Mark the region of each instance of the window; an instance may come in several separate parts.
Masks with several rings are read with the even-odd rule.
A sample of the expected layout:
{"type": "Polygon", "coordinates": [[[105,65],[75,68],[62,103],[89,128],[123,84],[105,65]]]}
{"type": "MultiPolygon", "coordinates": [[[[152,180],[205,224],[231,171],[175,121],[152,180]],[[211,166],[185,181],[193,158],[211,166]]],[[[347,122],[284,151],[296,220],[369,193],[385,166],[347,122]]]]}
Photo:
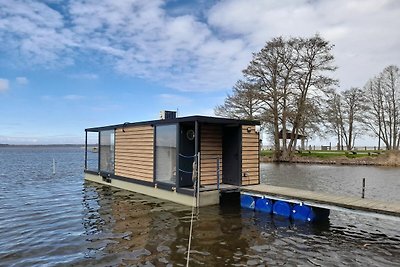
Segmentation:
{"type": "Polygon", "coordinates": [[[156,159],[156,169],[155,171],[156,181],[161,182],[172,184],[175,184],[176,180],[176,141],[177,129],[176,125],[161,125],[156,127],[156,159]]]}
{"type": "Polygon", "coordinates": [[[88,170],[98,172],[99,164],[98,146],[99,136],[99,132],[86,132],[87,141],[86,145],[86,166],[85,164],[86,170],[88,170]]]}
{"type": "Polygon", "coordinates": [[[105,131],[101,131],[100,134],[100,170],[101,172],[114,173],[114,147],[115,149],[114,142],[114,130],[109,130],[105,131]]]}

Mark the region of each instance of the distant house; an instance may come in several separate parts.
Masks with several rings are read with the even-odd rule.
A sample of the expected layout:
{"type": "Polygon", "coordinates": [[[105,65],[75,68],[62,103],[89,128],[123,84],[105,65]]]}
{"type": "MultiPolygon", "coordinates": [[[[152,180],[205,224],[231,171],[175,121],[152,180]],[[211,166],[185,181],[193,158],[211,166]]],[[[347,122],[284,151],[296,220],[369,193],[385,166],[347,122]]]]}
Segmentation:
{"type": "MultiPolygon", "coordinates": [[[[293,133],[289,131],[286,131],[286,139],[292,139],[292,137],[293,133]]],[[[297,140],[298,139],[304,140],[307,139],[307,136],[305,135],[298,134],[297,136],[297,140]]],[[[279,137],[279,139],[283,139],[283,132],[284,131],[280,130],[278,135],[279,137]]]]}
{"type": "MultiPolygon", "coordinates": [[[[308,137],[305,135],[298,134],[297,136],[297,140],[301,140],[301,149],[304,150],[305,148],[305,141],[306,141],[308,137]]],[[[292,135],[294,138],[293,134],[294,135],[291,131],[286,131],[286,139],[292,139],[292,135]]],[[[280,130],[278,135],[280,140],[283,140],[283,132],[284,131],[280,130]]]]}

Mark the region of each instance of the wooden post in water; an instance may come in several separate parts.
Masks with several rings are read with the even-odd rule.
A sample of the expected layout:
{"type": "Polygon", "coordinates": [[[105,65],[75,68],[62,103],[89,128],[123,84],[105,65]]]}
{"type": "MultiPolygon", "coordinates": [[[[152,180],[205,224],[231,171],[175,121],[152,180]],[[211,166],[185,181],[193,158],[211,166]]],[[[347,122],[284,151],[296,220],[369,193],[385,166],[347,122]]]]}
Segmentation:
{"type": "Polygon", "coordinates": [[[53,176],[56,172],[55,160],[53,157],[53,176]]]}
{"type": "Polygon", "coordinates": [[[363,178],[362,183],[362,198],[366,197],[365,196],[365,180],[367,179],[363,178]]]}

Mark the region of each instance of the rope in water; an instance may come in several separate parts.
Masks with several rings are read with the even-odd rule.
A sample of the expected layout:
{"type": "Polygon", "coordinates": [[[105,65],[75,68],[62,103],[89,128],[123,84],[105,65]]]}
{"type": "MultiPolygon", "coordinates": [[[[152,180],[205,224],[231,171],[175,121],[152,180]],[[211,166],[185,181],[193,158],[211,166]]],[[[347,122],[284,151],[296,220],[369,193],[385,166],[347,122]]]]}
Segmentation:
{"type": "Polygon", "coordinates": [[[190,226],[189,239],[188,243],[187,258],[186,267],[189,267],[190,254],[191,244],[193,228],[194,210],[195,210],[196,200],[196,191],[198,190],[195,190],[196,187],[194,187],[194,192],[193,198],[192,209],[191,219],[190,226]]]}
{"type": "Polygon", "coordinates": [[[194,187],[193,188],[193,197],[192,210],[190,226],[189,238],[188,243],[187,258],[186,267],[189,267],[190,256],[191,244],[193,229],[193,223],[195,207],[197,208],[200,206],[199,203],[199,190],[200,182],[198,174],[199,174],[199,167],[200,153],[199,151],[194,159],[193,165],[193,169],[192,178],[194,187]]]}

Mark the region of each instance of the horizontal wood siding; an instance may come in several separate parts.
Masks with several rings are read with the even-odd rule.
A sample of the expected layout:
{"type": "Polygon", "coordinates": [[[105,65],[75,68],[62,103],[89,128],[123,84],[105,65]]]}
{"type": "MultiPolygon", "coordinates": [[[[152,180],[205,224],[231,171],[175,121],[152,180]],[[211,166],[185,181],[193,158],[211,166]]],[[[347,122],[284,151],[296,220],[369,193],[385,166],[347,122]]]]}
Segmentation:
{"type": "Polygon", "coordinates": [[[248,185],[259,184],[259,134],[255,130],[255,126],[251,126],[243,125],[242,128],[242,185],[248,185]],[[248,128],[252,129],[249,133],[248,128]]]}
{"type": "Polygon", "coordinates": [[[151,182],[153,181],[153,169],[154,157],[153,153],[154,135],[154,131],[152,126],[146,125],[144,126],[136,126],[125,128],[122,132],[122,128],[116,129],[115,144],[115,175],[151,182]]]}
{"type": "Polygon", "coordinates": [[[200,149],[200,177],[202,185],[206,185],[217,184],[217,157],[221,158],[220,159],[220,180],[222,177],[222,127],[219,125],[213,125],[205,124],[201,126],[200,135],[200,142],[201,140],[200,149]]]}

